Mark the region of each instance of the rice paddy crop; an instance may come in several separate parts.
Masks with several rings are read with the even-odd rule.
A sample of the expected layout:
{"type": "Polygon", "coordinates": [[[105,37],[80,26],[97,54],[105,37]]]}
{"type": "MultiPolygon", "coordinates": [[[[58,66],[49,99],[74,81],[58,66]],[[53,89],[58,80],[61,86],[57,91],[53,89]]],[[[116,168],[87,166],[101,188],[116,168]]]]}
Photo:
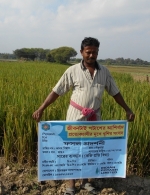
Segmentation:
{"type": "MultiPolygon", "coordinates": [[[[0,62],[0,148],[2,153],[4,153],[6,159],[11,162],[28,163],[32,166],[37,160],[37,124],[32,118],[32,114],[41,104],[50,92],[62,74],[68,67],[68,66],[43,62],[0,62]]],[[[136,116],[134,123],[129,123],[128,146],[128,158],[127,165],[128,173],[134,173],[142,176],[150,174],[150,96],[150,84],[146,82],[134,81],[131,75],[123,73],[113,73],[116,82],[125,100],[131,109],[135,112],[136,116]]],[[[65,120],[66,113],[69,102],[71,91],[62,97],[58,98],[58,100],[45,110],[43,115],[42,120],[65,120]]],[[[116,104],[112,97],[105,93],[104,92],[102,108],[102,120],[122,120],[126,119],[124,110],[116,104]]]]}

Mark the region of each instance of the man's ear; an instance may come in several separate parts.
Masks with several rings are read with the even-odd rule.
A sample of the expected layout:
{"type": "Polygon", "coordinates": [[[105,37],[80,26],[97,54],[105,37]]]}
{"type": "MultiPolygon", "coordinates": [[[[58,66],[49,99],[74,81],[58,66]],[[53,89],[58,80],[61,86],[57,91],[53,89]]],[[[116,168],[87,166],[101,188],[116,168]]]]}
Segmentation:
{"type": "Polygon", "coordinates": [[[81,56],[83,52],[83,51],[84,50],[80,50],[81,56]]]}

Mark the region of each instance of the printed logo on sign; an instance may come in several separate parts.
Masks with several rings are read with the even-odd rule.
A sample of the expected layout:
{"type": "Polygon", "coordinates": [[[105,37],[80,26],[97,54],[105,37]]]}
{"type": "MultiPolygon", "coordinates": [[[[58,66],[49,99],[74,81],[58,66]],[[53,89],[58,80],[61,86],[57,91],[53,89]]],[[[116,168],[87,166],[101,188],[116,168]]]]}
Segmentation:
{"type": "Polygon", "coordinates": [[[46,123],[42,125],[42,129],[46,131],[49,130],[50,130],[50,125],[46,123]]]}

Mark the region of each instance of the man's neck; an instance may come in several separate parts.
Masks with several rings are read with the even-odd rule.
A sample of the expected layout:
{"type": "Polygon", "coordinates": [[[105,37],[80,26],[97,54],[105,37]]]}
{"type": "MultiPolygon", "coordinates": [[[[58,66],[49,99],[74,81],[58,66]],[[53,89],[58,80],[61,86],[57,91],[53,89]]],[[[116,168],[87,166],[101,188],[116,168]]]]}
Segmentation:
{"type": "Polygon", "coordinates": [[[94,68],[95,70],[96,66],[96,62],[95,62],[91,64],[87,63],[83,61],[83,65],[87,68],[94,68]]]}

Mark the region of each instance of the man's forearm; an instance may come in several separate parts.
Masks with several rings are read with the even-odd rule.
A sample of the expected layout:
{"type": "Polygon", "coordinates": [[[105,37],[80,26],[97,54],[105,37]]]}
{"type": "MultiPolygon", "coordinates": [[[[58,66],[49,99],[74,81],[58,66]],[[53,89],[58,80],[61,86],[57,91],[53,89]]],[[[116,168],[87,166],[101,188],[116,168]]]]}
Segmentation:
{"type": "Polygon", "coordinates": [[[114,96],[113,97],[118,104],[127,112],[127,111],[131,111],[131,110],[126,103],[123,98],[121,94],[119,93],[114,96]]]}
{"type": "Polygon", "coordinates": [[[43,103],[39,108],[38,110],[44,111],[47,107],[55,101],[59,96],[59,95],[52,91],[47,97],[43,103]]]}

